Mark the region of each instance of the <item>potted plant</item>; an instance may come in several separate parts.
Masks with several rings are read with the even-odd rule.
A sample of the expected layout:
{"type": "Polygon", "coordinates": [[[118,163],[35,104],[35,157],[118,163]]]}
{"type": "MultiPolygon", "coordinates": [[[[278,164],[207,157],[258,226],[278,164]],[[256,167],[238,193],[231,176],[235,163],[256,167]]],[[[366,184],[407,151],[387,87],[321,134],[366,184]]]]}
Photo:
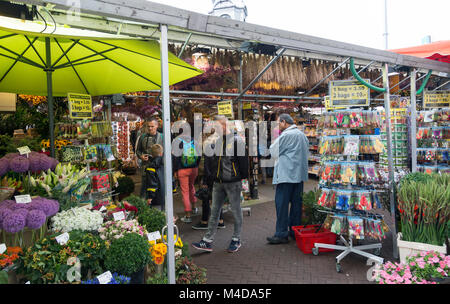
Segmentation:
{"type": "Polygon", "coordinates": [[[154,208],[148,208],[143,212],[139,214],[138,219],[139,224],[143,226],[148,232],[161,231],[164,226],[166,225],[166,218],[164,213],[154,208]]]}
{"type": "Polygon", "coordinates": [[[118,186],[114,188],[114,192],[119,193],[119,199],[120,201],[134,192],[135,188],[134,182],[130,177],[126,176],[117,179],[118,185],[118,186]]]}
{"type": "Polygon", "coordinates": [[[403,180],[401,181],[398,194],[398,209],[400,214],[401,226],[401,232],[397,235],[400,261],[405,263],[408,255],[431,250],[446,254],[447,224],[450,218],[450,175],[445,175],[433,174],[429,177],[422,177],[421,173],[414,173],[403,180]]]}
{"type": "Polygon", "coordinates": [[[116,272],[123,275],[130,276],[131,278],[130,284],[142,284],[144,281],[144,271],[145,267],[150,261],[149,245],[147,240],[143,237],[134,233],[129,233],[118,239],[113,240],[107,252],[105,260],[105,267],[112,272],[116,272]]]}

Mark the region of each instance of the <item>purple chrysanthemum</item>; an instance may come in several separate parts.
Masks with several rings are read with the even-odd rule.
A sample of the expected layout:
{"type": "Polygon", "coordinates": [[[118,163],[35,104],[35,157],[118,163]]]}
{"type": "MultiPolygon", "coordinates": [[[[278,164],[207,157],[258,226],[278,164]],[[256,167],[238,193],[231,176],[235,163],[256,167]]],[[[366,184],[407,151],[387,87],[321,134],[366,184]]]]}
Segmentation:
{"type": "Polygon", "coordinates": [[[5,158],[1,158],[0,161],[0,176],[2,176],[8,172],[9,170],[9,160],[5,158]]]}
{"type": "Polygon", "coordinates": [[[31,210],[28,214],[26,218],[26,226],[31,229],[37,229],[41,227],[45,222],[46,218],[46,216],[44,212],[40,210],[31,210]]]}
{"type": "Polygon", "coordinates": [[[12,233],[16,233],[22,230],[25,226],[26,220],[24,216],[19,213],[11,213],[4,218],[3,223],[3,229],[7,232],[12,233]]]}
{"type": "Polygon", "coordinates": [[[9,167],[11,171],[18,173],[23,173],[28,171],[29,167],[29,160],[24,156],[18,156],[12,159],[11,159],[9,167]]]}

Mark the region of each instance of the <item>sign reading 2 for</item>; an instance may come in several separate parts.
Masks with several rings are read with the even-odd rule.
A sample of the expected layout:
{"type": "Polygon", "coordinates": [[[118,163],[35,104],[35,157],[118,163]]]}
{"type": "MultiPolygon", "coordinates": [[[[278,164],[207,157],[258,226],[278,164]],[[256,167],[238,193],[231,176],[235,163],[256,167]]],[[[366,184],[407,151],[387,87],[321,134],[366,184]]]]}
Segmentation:
{"type": "Polygon", "coordinates": [[[330,106],[333,107],[363,106],[368,106],[370,99],[369,88],[361,84],[357,81],[332,81],[329,86],[330,94],[330,106]]]}
{"type": "Polygon", "coordinates": [[[73,93],[68,93],[68,97],[70,114],[70,118],[73,119],[90,119],[93,117],[92,110],[92,100],[90,95],[73,93]]]}

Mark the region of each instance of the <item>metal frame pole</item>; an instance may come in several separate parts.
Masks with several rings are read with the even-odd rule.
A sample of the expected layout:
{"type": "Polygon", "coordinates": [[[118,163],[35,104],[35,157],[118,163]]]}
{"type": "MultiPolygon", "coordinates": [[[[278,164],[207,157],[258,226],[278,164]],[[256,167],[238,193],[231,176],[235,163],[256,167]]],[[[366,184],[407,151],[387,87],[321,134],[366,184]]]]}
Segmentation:
{"type": "MultiPolygon", "coordinates": [[[[238,92],[240,93],[242,92],[243,82],[243,70],[242,72],[243,64],[243,58],[241,53],[239,53],[240,66],[238,78],[238,92]]],[[[239,100],[238,107],[238,118],[239,120],[243,120],[243,102],[240,98],[239,100]]]]}
{"type": "Polygon", "coordinates": [[[393,254],[394,258],[398,258],[397,238],[396,219],[395,192],[395,179],[393,165],[392,142],[391,118],[390,111],[390,99],[389,86],[388,69],[388,65],[386,62],[383,66],[383,84],[386,91],[384,94],[384,101],[385,113],[386,125],[387,143],[388,165],[389,174],[388,176],[390,207],[391,215],[393,222],[393,226],[391,230],[392,234],[393,242],[393,254]]]}
{"type": "Polygon", "coordinates": [[[432,92],[437,90],[442,87],[450,83],[450,79],[449,81],[447,81],[443,84],[439,86],[432,90],[431,89],[432,92]]]}
{"type": "Polygon", "coordinates": [[[192,35],[192,33],[189,33],[188,38],[187,36],[186,40],[181,49],[180,52],[177,57],[180,58],[181,58],[182,55],[192,35]]]}
{"type": "Polygon", "coordinates": [[[55,142],[54,133],[54,120],[53,97],[53,93],[52,76],[53,70],[51,60],[51,51],[50,38],[46,36],[45,40],[46,52],[46,66],[45,70],[47,75],[47,95],[48,107],[49,123],[50,147],[51,157],[55,158],[55,151],[54,140],[55,142]]]}
{"type": "MultiPolygon", "coordinates": [[[[374,61],[369,62],[366,66],[365,66],[357,72],[358,75],[365,70],[371,65],[376,62],[374,61]]],[[[351,76],[350,79],[353,79],[354,77],[355,76],[351,76]]]]}
{"type": "Polygon", "coordinates": [[[167,25],[161,24],[160,27],[161,34],[160,43],[161,79],[162,107],[163,111],[163,125],[164,147],[164,169],[165,191],[165,201],[167,229],[167,242],[168,246],[167,251],[167,267],[169,284],[175,284],[175,263],[174,240],[173,202],[172,185],[172,166],[171,151],[170,114],[169,77],[168,54],[168,29],[167,25]]]}
{"type": "Polygon", "coordinates": [[[410,94],[411,92],[410,111],[411,111],[410,116],[411,121],[410,124],[411,128],[410,135],[411,148],[412,168],[412,172],[417,172],[417,145],[416,130],[417,132],[416,123],[416,73],[417,73],[416,69],[412,69],[410,76],[410,87],[411,85],[410,94]]]}

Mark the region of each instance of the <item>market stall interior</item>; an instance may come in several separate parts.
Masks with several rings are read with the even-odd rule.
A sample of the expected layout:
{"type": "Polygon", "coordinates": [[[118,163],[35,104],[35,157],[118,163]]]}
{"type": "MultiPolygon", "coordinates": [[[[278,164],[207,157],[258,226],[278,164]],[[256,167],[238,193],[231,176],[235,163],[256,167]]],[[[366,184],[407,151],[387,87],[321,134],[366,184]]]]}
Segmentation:
{"type": "MultiPolygon", "coordinates": [[[[391,119],[392,92],[409,78],[411,83],[402,86],[404,91],[410,85],[410,132],[412,171],[416,171],[415,161],[432,163],[437,170],[445,165],[444,161],[448,147],[434,147],[435,143],[427,142],[425,153],[414,147],[417,139],[430,139],[423,136],[425,126],[420,125],[416,136],[416,105],[432,111],[431,132],[438,131],[447,136],[441,122],[446,122],[439,113],[447,113],[446,106],[438,102],[428,108],[426,101],[439,99],[425,88],[431,83],[435,90],[445,85],[450,75],[450,64],[347,44],[199,14],[145,1],[118,4],[114,1],[102,0],[102,9],[95,7],[96,0],[89,0],[82,4],[78,22],[68,18],[69,7],[64,0],[32,1],[46,8],[46,2],[57,6],[48,9],[57,21],[74,27],[107,32],[101,40],[74,35],[71,40],[65,36],[51,44],[50,34],[23,34],[24,30],[4,31],[1,42],[22,37],[20,50],[11,50],[6,43],[2,49],[2,59],[9,63],[0,84],[0,91],[41,95],[48,94],[49,116],[53,92],[63,95],[69,92],[97,95],[142,91],[147,92],[133,95],[132,99],[152,99],[158,104],[161,97],[164,135],[164,150],[171,151],[170,123],[171,119],[170,99],[216,102],[227,99],[234,99],[230,106],[237,108],[238,118],[244,118],[244,101],[257,105],[260,118],[264,113],[259,110],[270,105],[291,104],[298,108],[320,106],[325,100],[328,112],[321,117],[335,117],[337,126],[333,126],[331,118],[327,121],[329,129],[338,128],[348,129],[347,133],[333,134],[321,133],[322,139],[311,149],[322,150],[312,159],[323,166],[318,173],[324,183],[322,204],[331,209],[333,231],[339,234],[347,233],[351,239],[337,261],[350,252],[372,257],[352,246],[352,237],[363,238],[365,230],[372,238],[381,239],[386,231],[377,216],[371,216],[366,212],[375,207],[380,208],[376,189],[366,187],[376,178],[380,185],[383,181],[393,225],[389,229],[395,237],[397,230],[396,183],[398,179],[395,164],[405,165],[405,153],[402,146],[407,140],[403,127],[406,122],[391,119]],[[234,63],[238,89],[226,92],[194,91],[195,83],[183,83],[179,90],[169,90],[170,85],[203,73],[167,51],[169,42],[183,44],[178,55],[186,51],[186,44],[204,48],[213,47],[234,51],[237,59],[234,63]],[[284,80],[275,80],[269,85],[269,79],[278,77],[276,73],[264,80],[264,76],[281,62],[295,75],[295,69],[308,70],[308,66],[321,66],[318,61],[332,62],[307,88],[294,83],[287,96],[267,92],[280,92],[275,84],[284,80]],[[252,67],[251,61],[257,57],[266,60],[264,65],[254,70],[245,87],[243,85],[243,56],[247,59],[247,68],[252,67]],[[28,82],[38,85],[17,87],[19,74],[13,74],[16,67],[30,66],[34,72],[27,73],[28,82]],[[146,42],[147,52],[143,50],[144,42],[136,40],[117,40],[118,34],[150,39],[161,39],[159,56],[157,43],[146,42]],[[347,96],[333,95],[333,86],[348,86],[357,93],[347,96]],[[349,129],[361,129],[359,124],[367,126],[373,131],[382,127],[384,134],[354,132],[349,129]],[[324,159],[319,154],[326,154],[324,145],[330,145],[330,155],[348,159],[324,159]],[[384,175],[373,170],[377,161],[387,164],[384,175]],[[51,88],[52,72],[49,66],[55,67],[57,63],[66,70],[53,72],[55,89],[51,88]],[[114,75],[123,69],[126,75],[113,80],[101,73],[107,72],[114,75]],[[385,124],[381,124],[381,113],[375,109],[376,103],[384,105],[385,124]],[[257,46],[268,46],[273,49],[263,56],[257,46]],[[340,214],[354,209],[365,212],[359,218],[352,213],[340,214]],[[84,50],[74,59],[67,59],[71,52],[80,49],[84,50]],[[388,75],[392,70],[403,77],[393,81],[388,75]],[[126,62],[121,61],[133,46],[133,56],[126,62]],[[340,78],[331,78],[338,72],[344,71],[348,64],[347,73],[342,73],[340,78]],[[44,72],[47,76],[48,90],[36,90],[45,86],[44,72]],[[64,80],[70,73],[74,79],[66,84],[64,80]],[[424,92],[422,102],[417,102],[416,96],[424,92]],[[324,98],[326,85],[330,85],[328,97],[324,98]],[[100,77],[93,76],[94,69],[99,69],[100,77]],[[394,156],[397,140],[400,153],[394,156]],[[421,86],[416,91],[416,82],[422,79],[421,86]],[[137,62],[137,57],[142,57],[144,64],[137,62]],[[248,41],[257,41],[251,48],[248,41]],[[378,78],[375,74],[381,69],[382,73],[378,78]],[[88,72],[89,76],[83,76],[82,71],[88,72]],[[157,75],[147,75],[148,70],[157,75]],[[340,85],[336,79],[345,80],[340,85]],[[101,45],[101,49],[95,49],[95,45],[101,45]],[[418,72],[424,75],[416,79],[418,72]],[[355,65],[361,67],[357,73],[355,65]],[[384,98],[376,99],[380,93],[384,98]],[[100,85],[106,85],[105,91],[100,85]],[[294,91],[300,87],[302,91],[294,91]]],[[[173,206],[172,201],[171,165],[165,166],[165,188],[168,247],[168,271],[169,283],[175,283],[173,206]]],[[[393,237],[394,258],[398,256],[397,238],[393,237]]],[[[53,145],[53,126],[50,122],[50,145],[53,145]]],[[[323,244],[316,242],[313,252],[318,253],[323,244]]],[[[166,153],[166,164],[170,164],[170,154],[166,153]]],[[[311,79],[311,74],[305,74],[305,78],[311,79]]]]}

